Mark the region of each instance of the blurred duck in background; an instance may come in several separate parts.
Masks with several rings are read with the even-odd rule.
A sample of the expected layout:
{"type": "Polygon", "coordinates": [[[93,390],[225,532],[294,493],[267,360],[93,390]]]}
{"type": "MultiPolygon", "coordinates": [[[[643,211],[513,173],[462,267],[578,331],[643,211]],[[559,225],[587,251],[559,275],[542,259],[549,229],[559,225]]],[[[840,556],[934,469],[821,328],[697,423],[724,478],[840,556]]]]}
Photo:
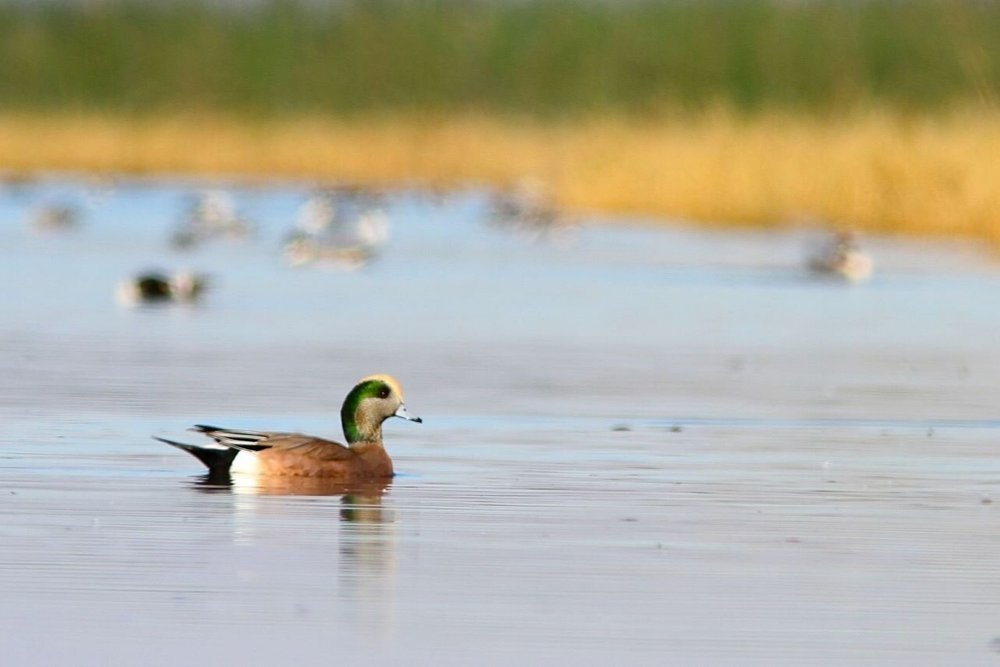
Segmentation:
{"type": "Polygon", "coordinates": [[[854,231],[842,231],[836,233],[827,241],[826,245],[809,260],[808,267],[811,271],[817,274],[836,277],[855,283],[864,282],[871,277],[874,267],[872,258],[861,249],[859,238],[854,231]]]}
{"type": "Polygon", "coordinates": [[[82,217],[80,208],[67,202],[41,204],[31,212],[31,228],[35,231],[44,233],[63,232],[70,231],[78,228],[82,217]]]}
{"type": "Polygon", "coordinates": [[[119,284],[116,294],[117,300],[122,306],[134,306],[146,304],[185,303],[196,303],[208,288],[208,279],[205,275],[185,270],[170,274],[159,271],[146,271],[119,284]]]}
{"type": "Polygon", "coordinates": [[[171,246],[181,249],[189,248],[209,239],[222,238],[234,240],[242,240],[252,235],[253,229],[249,221],[238,215],[236,204],[231,194],[222,190],[209,190],[200,193],[192,200],[183,220],[171,237],[171,246]]]}
{"type": "Polygon", "coordinates": [[[575,227],[567,221],[544,191],[543,186],[531,181],[525,181],[510,190],[494,192],[490,197],[488,219],[491,224],[499,228],[510,229],[529,241],[552,240],[565,240],[568,232],[575,231],[575,227]]]}
{"type": "Polygon", "coordinates": [[[317,192],[308,198],[299,209],[295,229],[287,238],[283,250],[284,259],[292,266],[323,265],[350,270],[360,268],[373,259],[388,240],[389,234],[389,220],[380,206],[377,196],[368,192],[352,189],[330,189],[317,192]]]}
{"type": "Polygon", "coordinates": [[[333,192],[319,191],[309,197],[299,208],[296,220],[296,232],[315,235],[323,233],[333,226],[336,216],[336,208],[333,192]]]}

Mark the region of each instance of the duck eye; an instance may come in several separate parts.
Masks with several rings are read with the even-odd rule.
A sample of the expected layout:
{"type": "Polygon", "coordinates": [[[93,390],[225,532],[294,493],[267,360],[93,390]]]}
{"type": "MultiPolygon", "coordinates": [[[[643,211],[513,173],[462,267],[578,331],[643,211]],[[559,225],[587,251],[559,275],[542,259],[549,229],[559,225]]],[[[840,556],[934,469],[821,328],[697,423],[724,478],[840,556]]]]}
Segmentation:
{"type": "Polygon", "coordinates": [[[379,389],[378,393],[378,397],[382,399],[388,398],[391,392],[388,386],[384,386],[379,389]]]}

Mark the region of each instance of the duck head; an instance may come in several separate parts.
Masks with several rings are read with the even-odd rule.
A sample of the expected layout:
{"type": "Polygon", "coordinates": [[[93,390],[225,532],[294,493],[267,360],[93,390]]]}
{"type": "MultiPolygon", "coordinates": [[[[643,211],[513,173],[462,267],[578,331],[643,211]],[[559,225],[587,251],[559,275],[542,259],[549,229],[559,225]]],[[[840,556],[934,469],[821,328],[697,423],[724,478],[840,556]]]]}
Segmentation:
{"type": "Polygon", "coordinates": [[[397,381],[389,375],[372,375],[360,380],[346,397],[341,412],[342,424],[345,436],[349,445],[362,442],[381,443],[381,425],[389,417],[398,417],[420,423],[421,418],[410,415],[406,410],[401,389],[397,381]]]}

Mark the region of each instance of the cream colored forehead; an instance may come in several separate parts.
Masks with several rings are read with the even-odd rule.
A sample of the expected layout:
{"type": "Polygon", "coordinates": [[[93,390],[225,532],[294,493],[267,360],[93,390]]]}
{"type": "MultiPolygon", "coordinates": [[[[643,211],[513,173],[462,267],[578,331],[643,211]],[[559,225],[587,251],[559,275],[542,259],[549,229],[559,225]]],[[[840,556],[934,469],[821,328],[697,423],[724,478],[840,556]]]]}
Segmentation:
{"type": "Polygon", "coordinates": [[[397,380],[391,376],[384,374],[376,374],[365,377],[359,380],[358,384],[369,381],[381,381],[388,385],[394,394],[402,401],[403,397],[403,393],[397,380]]]}

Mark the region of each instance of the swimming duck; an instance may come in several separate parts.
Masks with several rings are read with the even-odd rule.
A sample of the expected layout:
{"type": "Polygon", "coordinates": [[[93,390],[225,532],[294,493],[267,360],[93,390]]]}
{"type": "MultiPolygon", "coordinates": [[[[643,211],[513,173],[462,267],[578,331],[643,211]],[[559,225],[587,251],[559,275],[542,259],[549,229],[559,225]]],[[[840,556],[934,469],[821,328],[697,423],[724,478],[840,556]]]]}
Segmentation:
{"type": "Polygon", "coordinates": [[[194,197],[189,205],[184,219],[171,235],[171,244],[177,249],[187,249],[203,241],[216,238],[239,240],[249,237],[253,231],[252,223],[239,215],[235,201],[230,193],[222,190],[209,190],[200,193],[194,197]]]}
{"type": "Polygon", "coordinates": [[[61,232],[74,229],[79,225],[81,214],[79,208],[69,203],[51,203],[40,206],[34,211],[31,223],[34,230],[40,232],[61,232]]]}
{"type": "Polygon", "coordinates": [[[575,231],[574,225],[559,210],[555,204],[546,194],[542,186],[533,182],[524,182],[510,190],[491,193],[488,203],[488,222],[496,227],[510,229],[530,242],[543,240],[560,241],[567,241],[567,234],[575,231]]]}
{"type": "Polygon", "coordinates": [[[320,234],[333,226],[337,215],[337,209],[333,194],[327,191],[318,191],[312,195],[299,207],[296,219],[296,229],[306,234],[320,234]]]}
{"type": "Polygon", "coordinates": [[[319,264],[351,271],[361,268],[374,257],[374,251],[364,246],[349,246],[341,247],[305,234],[293,233],[287,240],[282,253],[285,260],[291,267],[297,267],[313,264],[319,264]]]}
{"type": "Polygon", "coordinates": [[[420,423],[421,419],[407,413],[399,383],[389,375],[371,375],[360,380],[348,394],[341,409],[341,419],[347,445],[312,436],[295,433],[234,430],[205,425],[195,425],[191,430],[205,434],[215,441],[215,445],[197,446],[156,437],[156,439],[188,452],[205,464],[212,476],[225,475],[231,472],[296,477],[313,477],[347,481],[387,479],[393,476],[393,464],[382,443],[382,423],[392,416],[420,423]]]}
{"type": "Polygon", "coordinates": [[[389,221],[374,197],[361,192],[345,191],[337,198],[338,192],[332,190],[318,193],[309,198],[300,208],[295,230],[287,237],[283,250],[283,256],[290,265],[325,264],[353,270],[362,266],[376,256],[379,250],[389,238],[389,221]]]}
{"type": "Polygon", "coordinates": [[[149,271],[138,275],[119,284],[116,295],[120,304],[130,306],[146,303],[192,303],[198,300],[208,287],[208,280],[204,275],[189,271],[180,271],[171,275],[156,271],[149,271]]]}
{"type": "Polygon", "coordinates": [[[861,248],[857,235],[850,231],[843,231],[836,234],[822,251],[809,260],[808,267],[814,272],[843,278],[851,282],[862,282],[870,278],[873,271],[873,261],[861,248]]]}

